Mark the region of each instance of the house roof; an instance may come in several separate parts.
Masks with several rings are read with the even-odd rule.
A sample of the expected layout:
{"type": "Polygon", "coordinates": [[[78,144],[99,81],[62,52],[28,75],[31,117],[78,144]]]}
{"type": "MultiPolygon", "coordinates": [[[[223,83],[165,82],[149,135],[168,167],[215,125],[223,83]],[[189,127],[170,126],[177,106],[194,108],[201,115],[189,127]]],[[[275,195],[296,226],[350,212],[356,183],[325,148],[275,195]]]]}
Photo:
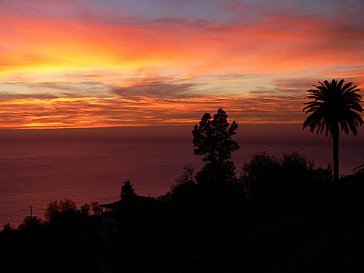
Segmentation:
{"type": "Polygon", "coordinates": [[[155,198],[151,197],[141,196],[135,195],[137,196],[133,196],[126,199],[122,199],[115,202],[110,203],[102,204],[99,206],[101,207],[113,210],[117,209],[121,209],[122,207],[131,205],[134,206],[147,206],[156,204],[160,202],[160,201],[155,198]]]}

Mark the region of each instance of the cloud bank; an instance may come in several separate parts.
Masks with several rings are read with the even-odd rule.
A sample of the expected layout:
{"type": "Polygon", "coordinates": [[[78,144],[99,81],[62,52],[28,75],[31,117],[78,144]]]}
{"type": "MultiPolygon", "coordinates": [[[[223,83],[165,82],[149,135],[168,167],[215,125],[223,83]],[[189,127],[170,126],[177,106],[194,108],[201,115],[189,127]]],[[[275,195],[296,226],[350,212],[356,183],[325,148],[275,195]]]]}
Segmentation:
{"type": "Polygon", "coordinates": [[[286,0],[270,1],[265,0],[195,1],[140,0],[130,1],[63,0],[41,1],[1,0],[0,5],[0,30],[3,43],[0,43],[0,128],[85,127],[168,124],[189,124],[199,119],[202,113],[223,107],[237,120],[244,123],[298,123],[303,121],[302,107],[305,97],[305,91],[318,81],[333,78],[344,78],[364,89],[364,4],[362,0],[337,1],[333,0],[313,1],[286,0]]]}

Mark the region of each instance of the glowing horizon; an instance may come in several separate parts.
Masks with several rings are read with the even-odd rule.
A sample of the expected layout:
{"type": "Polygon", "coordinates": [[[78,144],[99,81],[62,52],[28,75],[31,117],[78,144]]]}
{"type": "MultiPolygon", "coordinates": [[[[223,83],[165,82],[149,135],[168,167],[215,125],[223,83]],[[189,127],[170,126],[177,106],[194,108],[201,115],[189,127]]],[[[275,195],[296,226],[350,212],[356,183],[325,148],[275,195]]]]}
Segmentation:
{"type": "Polygon", "coordinates": [[[42,1],[38,0],[20,1],[2,0],[0,4],[0,31],[2,39],[0,47],[0,128],[70,128],[163,125],[187,125],[196,122],[204,112],[215,112],[217,108],[223,107],[231,118],[241,123],[301,123],[305,117],[302,111],[307,89],[324,79],[343,78],[364,89],[364,20],[361,15],[364,11],[364,4],[361,0],[339,1],[297,1],[279,0],[273,5],[270,1],[256,0],[226,1],[170,1],[164,0],[142,1],[128,1],[62,0],[42,1]]]}

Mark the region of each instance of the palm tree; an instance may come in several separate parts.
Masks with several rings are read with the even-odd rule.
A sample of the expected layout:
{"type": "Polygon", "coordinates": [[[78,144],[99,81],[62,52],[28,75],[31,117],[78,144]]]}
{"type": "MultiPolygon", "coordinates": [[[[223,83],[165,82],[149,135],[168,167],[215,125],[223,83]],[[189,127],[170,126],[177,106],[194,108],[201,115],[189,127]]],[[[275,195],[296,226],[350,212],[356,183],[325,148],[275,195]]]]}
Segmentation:
{"type": "Polygon", "coordinates": [[[356,136],[359,126],[363,125],[363,120],[360,114],[363,110],[361,104],[361,95],[357,93],[359,90],[352,82],[344,83],[343,79],[339,81],[333,80],[329,83],[326,79],[323,83],[319,82],[320,85],[313,85],[315,89],[308,90],[309,94],[307,98],[312,100],[304,104],[308,105],[303,110],[309,115],[303,123],[303,128],[309,127],[311,132],[316,131],[316,133],[320,133],[325,132],[326,136],[331,135],[333,142],[333,154],[334,176],[334,180],[338,182],[339,176],[339,141],[340,131],[341,131],[348,135],[350,131],[356,136]]]}

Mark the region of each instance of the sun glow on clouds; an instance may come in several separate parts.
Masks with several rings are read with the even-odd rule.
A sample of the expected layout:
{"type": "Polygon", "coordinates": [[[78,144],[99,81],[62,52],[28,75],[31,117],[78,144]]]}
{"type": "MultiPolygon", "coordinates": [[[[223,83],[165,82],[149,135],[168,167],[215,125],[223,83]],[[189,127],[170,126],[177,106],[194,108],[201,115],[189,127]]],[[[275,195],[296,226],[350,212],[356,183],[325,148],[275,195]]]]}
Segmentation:
{"type": "Polygon", "coordinates": [[[297,106],[287,102],[280,96],[264,96],[259,99],[249,96],[215,97],[205,98],[201,97],[181,99],[154,98],[139,96],[127,99],[117,97],[103,98],[86,97],[78,98],[72,98],[40,99],[36,98],[14,99],[0,102],[0,112],[4,128],[61,128],[84,127],[117,126],[121,124],[128,126],[145,125],[192,124],[200,117],[202,108],[211,111],[226,105],[231,116],[238,116],[246,120],[250,123],[285,123],[299,122],[302,118],[302,113],[295,111],[297,106]],[[287,122],[286,115],[291,115],[294,113],[287,122]]]}
{"type": "Polygon", "coordinates": [[[264,1],[211,1],[207,10],[204,1],[171,1],[157,0],[146,3],[142,1],[71,1],[67,0],[41,1],[37,0],[21,1],[0,0],[0,32],[2,39],[0,46],[0,128],[83,127],[167,124],[192,124],[206,111],[215,111],[219,107],[224,107],[231,117],[242,123],[300,123],[303,119],[302,106],[306,90],[318,81],[331,78],[346,78],[363,88],[364,76],[364,20],[361,15],[364,10],[363,1],[349,0],[345,6],[339,1],[323,1],[318,4],[313,1],[278,1],[276,7],[264,1]],[[329,10],[330,16],[320,13],[329,10]]]}

